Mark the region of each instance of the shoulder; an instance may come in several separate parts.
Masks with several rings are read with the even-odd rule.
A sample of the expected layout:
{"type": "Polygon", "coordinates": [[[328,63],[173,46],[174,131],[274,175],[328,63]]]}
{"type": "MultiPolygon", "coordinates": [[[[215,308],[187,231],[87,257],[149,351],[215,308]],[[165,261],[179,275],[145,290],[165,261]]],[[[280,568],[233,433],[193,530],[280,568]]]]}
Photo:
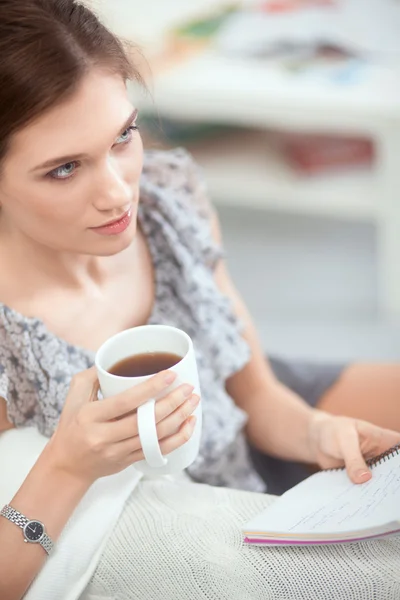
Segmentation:
{"type": "Polygon", "coordinates": [[[180,147],[171,150],[161,151],[155,150],[145,152],[143,171],[143,179],[150,181],[154,185],[160,188],[166,188],[170,191],[178,195],[185,202],[192,206],[201,217],[208,219],[212,216],[213,211],[208,196],[207,188],[204,176],[202,170],[188,151],[180,147]]]}

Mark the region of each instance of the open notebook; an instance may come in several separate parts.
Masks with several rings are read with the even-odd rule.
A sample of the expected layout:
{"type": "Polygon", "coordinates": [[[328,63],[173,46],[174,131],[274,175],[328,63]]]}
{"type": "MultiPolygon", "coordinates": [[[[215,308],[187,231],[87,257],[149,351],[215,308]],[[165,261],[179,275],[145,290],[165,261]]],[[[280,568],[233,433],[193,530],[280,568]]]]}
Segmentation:
{"type": "Polygon", "coordinates": [[[367,483],[359,485],[352,484],[344,470],[322,471],[310,477],[285,493],[270,507],[242,527],[246,542],[259,545],[315,545],[352,542],[392,535],[400,534],[400,445],[368,462],[372,469],[373,477],[367,483]]]}

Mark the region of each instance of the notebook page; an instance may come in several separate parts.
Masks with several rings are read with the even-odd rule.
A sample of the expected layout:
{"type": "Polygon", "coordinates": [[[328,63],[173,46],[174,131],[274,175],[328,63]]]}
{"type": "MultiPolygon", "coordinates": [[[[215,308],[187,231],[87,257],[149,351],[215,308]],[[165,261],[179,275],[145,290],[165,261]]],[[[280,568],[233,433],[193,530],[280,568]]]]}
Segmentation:
{"type": "Polygon", "coordinates": [[[400,519],[400,454],[372,468],[373,478],[363,485],[355,485],[351,483],[345,471],[329,472],[322,472],[312,476],[282,496],[272,506],[242,527],[244,531],[298,534],[305,533],[332,533],[368,530],[400,519]]]}

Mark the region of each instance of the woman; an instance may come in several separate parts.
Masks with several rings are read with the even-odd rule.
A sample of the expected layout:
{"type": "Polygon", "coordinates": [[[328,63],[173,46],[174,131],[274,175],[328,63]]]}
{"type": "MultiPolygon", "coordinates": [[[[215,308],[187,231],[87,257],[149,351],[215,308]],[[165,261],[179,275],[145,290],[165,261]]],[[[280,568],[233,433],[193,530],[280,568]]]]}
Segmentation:
{"type": "MultiPolygon", "coordinates": [[[[0,429],[33,425],[51,440],[9,505],[44,522],[51,537],[56,540],[84,493],[97,478],[116,472],[143,458],[133,409],[169,385],[171,373],[162,373],[119,397],[94,403],[98,385],[92,367],[95,350],[109,337],[122,329],[149,322],[171,323],[187,331],[195,342],[203,392],[204,432],[200,458],[188,470],[193,481],[263,492],[270,473],[265,455],[328,467],[345,464],[351,480],[359,484],[371,478],[365,460],[399,441],[400,420],[395,408],[400,389],[398,366],[358,366],[314,374],[308,400],[334,412],[341,411],[349,417],[337,417],[311,407],[276,378],[264,358],[251,320],[231,281],[221,258],[221,240],[216,217],[210,208],[193,162],[184,151],[149,154],[144,158],[136,121],[137,114],[128,97],[125,82],[136,75],[120,44],[87,9],[71,0],[3,0],[0,5],[0,143],[0,393],[2,410],[0,429]],[[254,454],[252,463],[247,443],[254,454]]],[[[22,544],[20,534],[9,520],[0,517],[0,561],[5,573],[0,582],[1,600],[20,598],[42,566],[45,552],[38,545],[22,544]]],[[[157,403],[158,434],[164,454],[180,446],[191,434],[194,422],[191,414],[199,400],[186,385],[157,403]]],[[[117,576],[118,597],[152,597],[146,592],[133,594],[134,573],[126,579],[127,566],[134,563],[133,551],[146,552],[133,542],[120,549],[118,537],[112,537],[92,582],[97,592],[112,593],[101,581],[111,557],[126,558],[123,578],[117,576]]],[[[210,504],[228,499],[234,516],[249,516],[264,503],[264,496],[201,487],[210,504]]],[[[136,518],[141,496],[154,484],[146,483],[130,497],[120,521],[122,527],[136,518]]],[[[253,578],[259,570],[244,558],[241,568],[253,578]]],[[[185,487],[185,494],[197,499],[199,487],[185,487]]],[[[193,587],[192,598],[202,597],[202,585],[193,587]]]]}

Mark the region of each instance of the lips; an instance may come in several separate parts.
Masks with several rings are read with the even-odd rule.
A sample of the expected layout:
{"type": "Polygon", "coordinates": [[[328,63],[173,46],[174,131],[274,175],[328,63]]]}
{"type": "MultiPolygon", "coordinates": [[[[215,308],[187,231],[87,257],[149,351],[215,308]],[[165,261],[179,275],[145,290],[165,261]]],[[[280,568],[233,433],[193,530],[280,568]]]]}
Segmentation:
{"type": "Polygon", "coordinates": [[[124,215],[118,219],[101,226],[93,228],[91,229],[96,233],[102,235],[116,235],[121,233],[127,229],[131,222],[132,218],[132,210],[130,209],[124,213],[124,215]]]}

